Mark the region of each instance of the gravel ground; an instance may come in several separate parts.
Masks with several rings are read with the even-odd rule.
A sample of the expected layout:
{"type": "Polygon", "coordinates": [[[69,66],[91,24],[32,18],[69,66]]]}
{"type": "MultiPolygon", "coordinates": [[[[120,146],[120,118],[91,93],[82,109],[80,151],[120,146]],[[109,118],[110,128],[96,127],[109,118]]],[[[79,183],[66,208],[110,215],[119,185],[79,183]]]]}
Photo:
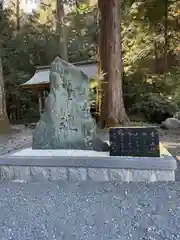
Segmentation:
{"type": "Polygon", "coordinates": [[[31,146],[32,140],[32,129],[24,127],[23,125],[12,126],[12,133],[8,135],[0,136],[0,155],[6,154],[12,152],[14,152],[23,148],[26,148],[31,146]]]}
{"type": "MultiPolygon", "coordinates": [[[[0,240],[7,240],[11,239],[16,240],[51,240],[55,239],[60,240],[111,240],[126,240],[130,239],[135,240],[164,240],[175,239],[180,240],[180,182],[168,183],[142,184],[123,184],[119,185],[115,183],[85,183],[80,185],[71,183],[66,184],[65,182],[55,181],[51,183],[0,183],[0,240]]],[[[16,131],[10,136],[0,137],[0,153],[3,154],[27,147],[31,146],[31,134],[32,130],[23,128],[16,131]]],[[[175,156],[180,155],[180,134],[167,132],[162,132],[160,137],[162,141],[171,153],[175,156]]],[[[179,167],[176,173],[176,179],[180,181],[180,161],[177,161],[179,167]]]]}
{"type": "Polygon", "coordinates": [[[7,240],[11,239],[16,240],[51,240],[55,239],[60,240],[111,240],[126,240],[130,239],[135,240],[161,240],[180,239],[180,235],[179,231],[180,227],[180,188],[178,182],[174,183],[152,184],[148,185],[144,184],[122,184],[119,186],[109,183],[98,184],[90,183],[85,183],[80,185],[60,182],[49,183],[35,183],[29,184],[11,183],[4,183],[0,185],[0,240],[7,240]]]}

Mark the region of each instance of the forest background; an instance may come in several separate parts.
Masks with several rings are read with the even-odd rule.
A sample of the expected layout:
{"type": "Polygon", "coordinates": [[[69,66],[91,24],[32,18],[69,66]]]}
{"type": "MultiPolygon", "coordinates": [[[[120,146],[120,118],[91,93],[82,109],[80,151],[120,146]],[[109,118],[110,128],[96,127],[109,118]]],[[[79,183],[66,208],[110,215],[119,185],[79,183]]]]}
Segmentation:
{"type": "MultiPolygon", "coordinates": [[[[124,0],[119,11],[121,18],[121,26],[123,66],[123,95],[126,110],[130,119],[137,118],[151,122],[160,122],[165,118],[173,115],[180,107],[180,0],[124,0]]],[[[58,30],[57,24],[57,10],[56,1],[52,0],[43,0],[36,9],[29,13],[25,13],[21,8],[21,2],[12,0],[8,7],[2,9],[0,17],[4,19],[0,23],[0,57],[2,61],[3,75],[6,97],[6,106],[10,122],[23,123],[29,121],[33,121],[39,117],[36,92],[24,90],[19,85],[29,80],[33,75],[35,71],[35,66],[49,65],[52,60],[57,56],[57,50],[62,53],[62,49],[59,44],[59,35],[62,34],[62,28],[58,30]]],[[[98,61],[98,45],[99,21],[98,7],[96,1],[79,0],[78,2],[72,0],[63,2],[64,10],[64,14],[63,19],[66,32],[66,37],[67,51],[68,61],[72,62],[87,61],[98,61]]],[[[90,84],[92,89],[97,85],[98,77],[90,84]]],[[[92,102],[96,99],[95,94],[91,94],[92,102]]]]}

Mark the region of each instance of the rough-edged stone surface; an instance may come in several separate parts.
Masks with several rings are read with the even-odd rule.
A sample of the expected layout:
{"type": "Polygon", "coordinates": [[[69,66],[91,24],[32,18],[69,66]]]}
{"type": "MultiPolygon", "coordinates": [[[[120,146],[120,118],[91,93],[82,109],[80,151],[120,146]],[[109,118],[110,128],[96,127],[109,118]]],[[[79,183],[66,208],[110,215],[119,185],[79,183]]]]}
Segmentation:
{"type": "Polygon", "coordinates": [[[87,180],[87,170],[84,168],[71,168],[67,169],[69,170],[69,180],[72,181],[83,181],[87,180]]]}
{"type": "Polygon", "coordinates": [[[109,180],[109,173],[108,169],[98,168],[99,169],[95,168],[90,168],[86,171],[88,171],[88,178],[93,181],[98,182],[105,182],[109,180]]]}
{"type": "Polygon", "coordinates": [[[88,100],[89,90],[88,92],[89,84],[89,79],[83,72],[72,65],[58,58],[57,58],[51,63],[50,72],[50,92],[46,100],[44,112],[41,116],[40,120],[37,125],[33,135],[32,149],[81,149],[103,151],[108,151],[108,144],[96,138],[96,125],[90,113],[90,104],[88,100]]]}
{"type": "Polygon", "coordinates": [[[149,170],[127,169],[115,169],[107,168],[109,169],[99,168],[76,168],[54,167],[25,167],[12,166],[8,167],[0,167],[0,181],[5,181],[7,180],[12,181],[16,180],[28,182],[50,181],[57,180],[62,180],[72,182],[77,182],[75,181],[83,182],[85,181],[100,182],[117,181],[118,183],[129,182],[144,182],[171,181],[175,181],[175,172],[172,170],[149,170]]]}
{"type": "Polygon", "coordinates": [[[161,128],[166,129],[180,129],[180,121],[178,119],[174,118],[167,118],[166,120],[161,123],[161,128]]]}
{"type": "Polygon", "coordinates": [[[179,120],[180,120],[180,112],[176,112],[173,116],[173,118],[175,118],[179,120]]]}

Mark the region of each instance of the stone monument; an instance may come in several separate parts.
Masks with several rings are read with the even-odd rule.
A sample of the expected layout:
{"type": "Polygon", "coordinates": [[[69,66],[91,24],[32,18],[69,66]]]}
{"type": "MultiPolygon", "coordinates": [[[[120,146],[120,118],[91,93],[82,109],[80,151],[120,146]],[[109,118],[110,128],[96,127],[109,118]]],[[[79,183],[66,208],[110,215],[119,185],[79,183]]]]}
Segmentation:
{"type": "Polygon", "coordinates": [[[89,90],[89,80],[85,73],[80,70],[73,65],[57,57],[51,64],[50,69],[50,92],[46,100],[44,112],[42,114],[33,134],[32,149],[71,149],[105,151],[109,150],[108,144],[104,142],[96,136],[96,124],[90,113],[89,90]]]}

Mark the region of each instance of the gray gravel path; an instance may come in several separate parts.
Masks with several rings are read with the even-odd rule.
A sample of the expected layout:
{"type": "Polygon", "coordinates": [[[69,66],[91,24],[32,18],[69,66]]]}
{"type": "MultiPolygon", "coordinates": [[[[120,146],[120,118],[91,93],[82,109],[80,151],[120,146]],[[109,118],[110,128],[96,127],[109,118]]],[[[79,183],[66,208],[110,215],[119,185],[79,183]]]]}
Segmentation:
{"type": "MultiPolygon", "coordinates": [[[[122,184],[117,187],[117,184],[105,183],[101,184],[95,183],[85,183],[80,185],[61,182],[55,182],[51,183],[30,183],[26,184],[14,183],[0,183],[0,240],[55,240],[112,240],[126,240],[130,239],[135,240],[166,240],[173,239],[180,240],[180,182],[171,183],[141,184],[122,184]]],[[[30,146],[32,138],[32,130],[20,127],[20,131],[10,136],[4,137],[0,137],[0,154],[3,154],[30,146]]],[[[178,170],[176,176],[180,178],[180,171],[178,170]]]]}
{"type": "Polygon", "coordinates": [[[8,135],[6,135],[0,136],[0,155],[6,154],[12,152],[14,152],[21,149],[30,147],[32,143],[32,129],[27,128],[22,125],[18,125],[16,126],[12,126],[12,133],[8,135]]]}
{"type": "Polygon", "coordinates": [[[28,184],[12,183],[4,183],[0,185],[0,240],[7,240],[11,239],[16,240],[51,240],[55,239],[60,240],[118,240],[126,240],[130,239],[135,240],[141,240],[180,239],[180,188],[179,183],[144,184],[122,184],[116,187],[116,184],[106,183],[101,184],[85,183],[80,185],[61,182],[49,183],[32,183],[28,184]]]}

